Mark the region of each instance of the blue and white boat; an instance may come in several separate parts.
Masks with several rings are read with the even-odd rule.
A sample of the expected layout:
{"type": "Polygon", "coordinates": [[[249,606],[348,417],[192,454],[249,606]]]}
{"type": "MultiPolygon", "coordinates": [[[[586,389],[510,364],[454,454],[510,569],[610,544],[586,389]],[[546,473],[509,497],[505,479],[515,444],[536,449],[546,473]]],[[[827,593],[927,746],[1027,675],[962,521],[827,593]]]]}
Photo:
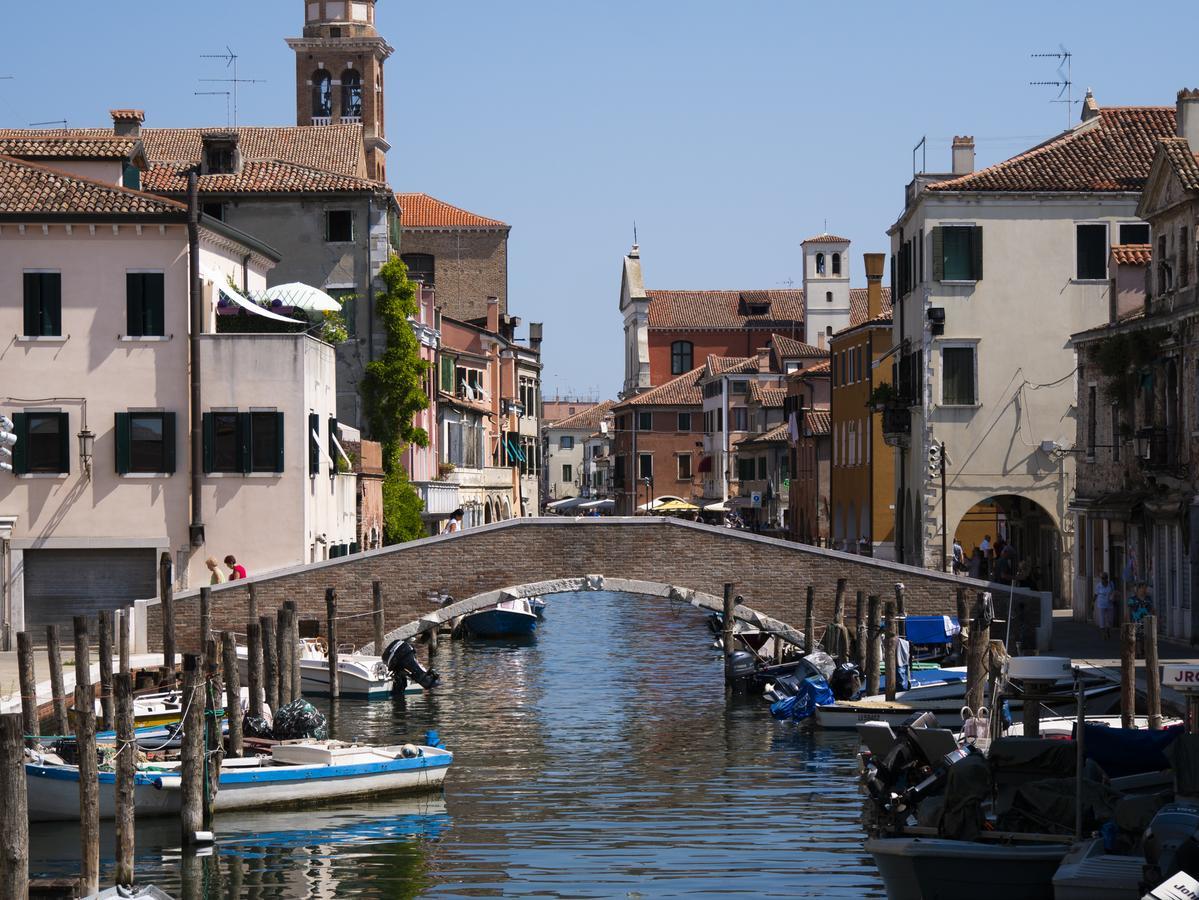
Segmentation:
{"type": "Polygon", "coordinates": [[[501,601],[493,607],[469,614],[464,618],[463,626],[469,634],[476,637],[493,638],[526,636],[535,633],[538,617],[527,598],[515,598],[501,601]]]}
{"type": "Polygon", "coordinates": [[[531,597],[529,599],[530,607],[537,617],[539,619],[544,619],[547,605],[545,600],[541,597],[531,597]]]}
{"type": "MultiPolygon", "coordinates": [[[[443,782],[454,755],[441,747],[409,744],[379,747],[330,740],[285,742],[271,747],[271,755],[224,759],[213,809],[218,812],[306,805],[358,797],[436,790],[443,782]]],[[[52,757],[38,756],[26,764],[30,821],[77,821],[79,816],[79,774],[77,766],[62,765],[52,757]]],[[[135,775],[135,816],[178,815],[182,801],[179,762],[143,765],[135,775]]],[[[100,817],[114,818],[115,772],[100,772],[100,817]]]]}

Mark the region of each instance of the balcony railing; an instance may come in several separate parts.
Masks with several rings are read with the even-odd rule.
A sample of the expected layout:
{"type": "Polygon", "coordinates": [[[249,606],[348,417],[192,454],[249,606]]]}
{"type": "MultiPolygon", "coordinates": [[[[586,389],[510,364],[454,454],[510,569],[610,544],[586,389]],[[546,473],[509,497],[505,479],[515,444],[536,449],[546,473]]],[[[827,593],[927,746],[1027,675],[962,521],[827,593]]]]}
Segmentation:
{"type": "Polygon", "coordinates": [[[908,408],[897,405],[887,405],[881,410],[884,441],[888,446],[897,447],[906,447],[910,445],[911,425],[911,413],[908,408]]]}
{"type": "Polygon", "coordinates": [[[332,117],[330,116],[313,116],[312,119],[311,124],[315,126],[331,125],[332,117]]]}
{"type": "Polygon", "coordinates": [[[412,482],[424,504],[424,513],[431,515],[448,515],[460,506],[459,499],[459,485],[453,482],[443,481],[412,482]]]}
{"type": "Polygon", "coordinates": [[[1146,427],[1138,430],[1136,436],[1138,454],[1140,458],[1142,468],[1149,470],[1159,470],[1174,467],[1178,462],[1178,453],[1176,435],[1176,430],[1162,427],[1146,427]]]}

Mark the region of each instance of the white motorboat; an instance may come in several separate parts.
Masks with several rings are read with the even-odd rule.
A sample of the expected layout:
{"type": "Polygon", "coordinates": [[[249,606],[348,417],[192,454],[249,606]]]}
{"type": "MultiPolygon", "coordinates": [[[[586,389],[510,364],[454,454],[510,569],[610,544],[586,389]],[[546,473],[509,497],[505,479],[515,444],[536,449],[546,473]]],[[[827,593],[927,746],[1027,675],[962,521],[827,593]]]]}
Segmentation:
{"type": "MultiPolygon", "coordinates": [[[[363,699],[383,699],[392,695],[393,679],[392,673],[380,656],[361,654],[348,648],[338,654],[338,670],[340,674],[340,694],[342,698],[363,699]]],[[[305,696],[328,696],[330,692],[328,647],[323,639],[304,638],[300,642],[298,657],[301,669],[301,691],[305,696]]],[[[243,681],[247,678],[248,664],[248,648],[238,646],[237,651],[241,676],[243,681]]],[[[408,680],[405,686],[404,694],[421,694],[424,689],[412,680],[408,680]]]]}
{"type": "MultiPolygon", "coordinates": [[[[437,747],[411,744],[379,747],[334,741],[293,741],[275,745],[270,755],[226,759],[222,765],[218,790],[212,807],[218,812],[315,803],[356,797],[430,790],[440,786],[453,759],[452,753],[437,747]]],[[[30,821],[77,821],[79,816],[79,767],[64,765],[53,756],[41,756],[26,764],[30,821]]],[[[135,775],[135,811],[137,816],[177,815],[182,798],[179,762],[145,765],[135,775]]],[[[114,817],[115,772],[99,772],[100,816],[106,820],[114,817]]]]}

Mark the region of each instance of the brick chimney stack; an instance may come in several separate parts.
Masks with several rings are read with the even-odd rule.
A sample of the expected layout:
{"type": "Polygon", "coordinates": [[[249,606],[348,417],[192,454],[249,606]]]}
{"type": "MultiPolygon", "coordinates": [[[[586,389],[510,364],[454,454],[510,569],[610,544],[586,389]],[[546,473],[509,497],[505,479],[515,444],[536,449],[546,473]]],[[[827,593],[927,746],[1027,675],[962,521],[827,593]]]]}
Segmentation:
{"type": "Polygon", "coordinates": [[[497,335],[500,329],[500,313],[499,300],[498,296],[489,296],[487,299],[487,331],[497,335]]]}
{"type": "Polygon", "coordinates": [[[1176,135],[1184,138],[1189,142],[1191,153],[1199,153],[1199,89],[1183,89],[1178,92],[1176,103],[1176,135]]]}
{"type": "Polygon", "coordinates": [[[952,144],[952,174],[957,175],[965,175],[970,174],[974,171],[975,161],[975,144],[972,136],[954,136],[952,144]]]}
{"type": "Polygon", "coordinates": [[[133,109],[115,109],[109,111],[113,121],[114,135],[140,137],[140,127],[145,117],[144,111],[133,109]]]}
{"type": "Polygon", "coordinates": [[[1100,109],[1093,95],[1092,89],[1088,88],[1083,101],[1081,115],[1081,121],[1085,122],[1095,118],[1100,115],[1100,109]]]}
{"type": "Polygon", "coordinates": [[[868,319],[873,319],[883,314],[882,291],[882,282],[886,256],[882,253],[864,253],[864,260],[867,282],[868,319]]]}

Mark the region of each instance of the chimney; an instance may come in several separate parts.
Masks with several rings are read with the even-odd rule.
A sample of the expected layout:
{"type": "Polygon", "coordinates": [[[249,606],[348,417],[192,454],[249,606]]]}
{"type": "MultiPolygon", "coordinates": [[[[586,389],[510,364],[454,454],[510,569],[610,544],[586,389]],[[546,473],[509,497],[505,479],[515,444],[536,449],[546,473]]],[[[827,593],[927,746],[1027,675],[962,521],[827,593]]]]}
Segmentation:
{"type": "Polygon", "coordinates": [[[531,322],[529,325],[529,336],[528,341],[530,348],[535,352],[540,352],[543,336],[543,323],[537,322],[531,322]]]}
{"type": "Polygon", "coordinates": [[[868,319],[873,319],[883,313],[882,294],[882,284],[886,255],[882,253],[864,253],[864,260],[867,282],[868,319]]]}
{"type": "Polygon", "coordinates": [[[1189,142],[1191,154],[1199,153],[1199,88],[1189,90],[1184,88],[1178,92],[1176,104],[1176,134],[1189,142]]]}
{"type": "Polygon", "coordinates": [[[974,171],[975,159],[975,148],[973,136],[954,136],[952,144],[952,174],[957,175],[965,175],[970,174],[974,171]]]}
{"type": "Polygon", "coordinates": [[[133,109],[115,109],[109,111],[113,121],[114,135],[140,137],[140,127],[145,117],[144,111],[133,109]]]}
{"type": "Polygon", "coordinates": [[[1099,116],[1100,112],[1100,108],[1094,98],[1092,90],[1088,87],[1082,106],[1081,121],[1086,122],[1099,116]]]}
{"type": "Polygon", "coordinates": [[[500,322],[500,315],[499,300],[498,296],[489,296],[487,299],[487,331],[495,334],[499,334],[500,322]]]}

